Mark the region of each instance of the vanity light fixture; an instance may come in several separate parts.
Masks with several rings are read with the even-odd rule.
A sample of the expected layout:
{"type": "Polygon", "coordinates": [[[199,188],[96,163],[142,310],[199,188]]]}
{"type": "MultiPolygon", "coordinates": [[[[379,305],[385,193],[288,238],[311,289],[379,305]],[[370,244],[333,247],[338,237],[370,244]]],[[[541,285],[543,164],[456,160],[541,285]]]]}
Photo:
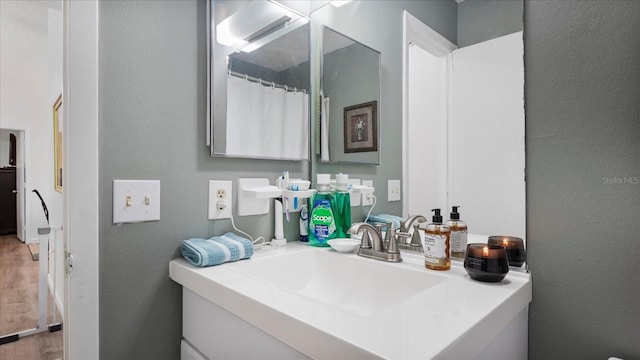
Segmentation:
{"type": "Polygon", "coordinates": [[[308,23],[308,18],[300,17],[295,20],[291,20],[287,21],[284,25],[277,30],[271,32],[267,35],[262,37],[255,41],[250,42],[249,44],[239,49],[243,52],[249,53],[288,33],[308,23]]]}
{"type": "Polygon", "coordinates": [[[271,1],[252,1],[241,7],[234,13],[217,24],[215,29],[216,41],[222,45],[242,50],[244,52],[250,52],[255,50],[275,39],[307,23],[307,19],[282,5],[271,1]]]}

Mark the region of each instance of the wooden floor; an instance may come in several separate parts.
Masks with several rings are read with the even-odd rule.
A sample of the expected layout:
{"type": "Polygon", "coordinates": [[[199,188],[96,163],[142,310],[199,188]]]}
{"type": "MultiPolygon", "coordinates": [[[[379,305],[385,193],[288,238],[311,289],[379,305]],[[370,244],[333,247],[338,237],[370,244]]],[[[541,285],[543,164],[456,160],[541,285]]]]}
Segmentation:
{"type": "MultiPolygon", "coordinates": [[[[15,235],[0,236],[0,337],[9,334],[37,327],[38,311],[38,270],[39,262],[33,260],[26,244],[22,243],[15,235]]],[[[23,337],[18,341],[6,344],[0,345],[0,360],[54,360],[63,358],[63,331],[53,333],[45,332],[39,334],[23,337]]],[[[49,297],[49,309],[51,309],[52,297],[49,297]]],[[[57,312],[57,321],[62,322],[59,314],[57,312]]],[[[50,323],[53,315],[49,314],[50,323]]]]}

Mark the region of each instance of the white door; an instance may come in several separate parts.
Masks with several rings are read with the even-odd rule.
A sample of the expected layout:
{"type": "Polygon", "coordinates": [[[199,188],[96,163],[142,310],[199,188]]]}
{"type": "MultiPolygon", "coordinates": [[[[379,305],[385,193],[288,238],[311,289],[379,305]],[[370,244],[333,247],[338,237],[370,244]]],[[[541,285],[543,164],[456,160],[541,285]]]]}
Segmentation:
{"type": "Polygon", "coordinates": [[[452,91],[452,105],[449,121],[449,205],[461,205],[462,218],[476,234],[507,234],[525,239],[525,167],[524,74],[522,32],[517,32],[455,50],[453,54],[452,91]]]}

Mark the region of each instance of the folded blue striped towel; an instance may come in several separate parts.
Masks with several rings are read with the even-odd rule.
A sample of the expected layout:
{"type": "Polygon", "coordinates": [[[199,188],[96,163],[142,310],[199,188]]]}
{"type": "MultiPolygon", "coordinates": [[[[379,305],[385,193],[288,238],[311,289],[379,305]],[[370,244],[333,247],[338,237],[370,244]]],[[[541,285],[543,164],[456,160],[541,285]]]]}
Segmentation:
{"type": "Polygon", "coordinates": [[[252,242],[250,240],[237,235],[231,232],[218,236],[208,239],[194,238],[182,241],[181,248],[181,254],[188,262],[195,266],[204,267],[250,258],[253,254],[254,250],[252,242]]]}
{"type": "MultiPolygon", "coordinates": [[[[392,228],[396,229],[400,227],[400,222],[404,220],[404,218],[398,216],[387,214],[380,214],[378,215],[370,215],[367,221],[367,222],[372,224],[375,223],[382,223],[386,224],[387,222],[391,222],[392,224],[392,228]]],[[[382,228],[385,230],[386,226],[382,228]]]]}

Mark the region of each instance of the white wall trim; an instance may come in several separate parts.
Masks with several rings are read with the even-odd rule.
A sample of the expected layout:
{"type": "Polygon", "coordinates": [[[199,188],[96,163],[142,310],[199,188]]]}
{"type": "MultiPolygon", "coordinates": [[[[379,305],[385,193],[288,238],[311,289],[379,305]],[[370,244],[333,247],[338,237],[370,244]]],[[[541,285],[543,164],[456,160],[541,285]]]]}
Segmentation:
{"type": "MultiPolygon", "coordinates": [[[[63,299],[59,296],[61,294],[58,294],[56,289],[56,294],[54,294],[53,283],[53,277],[51,273],[50,272],[47,276],[47,280],[48,286],[50,293],[52,296],[57,309],[60,313],[63,318],[64,316],[64,303],[63,299]]],[[[57,320],[62,321],[62,318],[57,320]]]]}
{"type": "Polygon", "coordinates": [[[64,353],[65,359],[99,359],[99,186],[98,127],[98,12],[99,8],[97,0],[63,1],[64,38],[63,43],[63,90],[65,133],[63,148],[65,162],[64,175],[64,225],[65,247],[74,257],[72,276],[65,278],[64,314],[65,312],[64,353]]]}
{"type": "MultiPolygon", "coordinates": [[[[409,194],[411,193],[409,182],[410,170],[409,168],[410,144],[405,140],[409,138],[408,134],[409,124],[409,75],[408,71],[409,67],[409,48],[411,44],[418,46],[435,56],[440,57],[447,57],[447,63],[451,63],[451,54],[453,50],[457,49],[457,46],[423,23],[417,18],[405,10],[403,13],[403,52],[402,87],[403,91],[402,102],[402,141],[402,159],[403,163],[402,168],[403,181],[402,188],[403,217],[408,217],[409,194]]],[[[445,169],[441,169],[440,173],[438,193],[443,193],[444,198],[440,200],[446,205],[447,179],[446,160],[444,162],[445,169]]],[[[450,90],[445,88],[449,85],[450,79],[449,73],[451,69],[448,64],[448,68],[443,71],[443,91],[449,92],[450,90]]],[[[442,136],[447,139],[447,128],[445,123],[442,136]]],[[[451,107],[449,103],[442,105],[448,108],[451,107]]],[[[446,154],[447,148],[441,150],[446,154]]],[[[443,122],[449,120],[443,118],[443,122]]]]}

